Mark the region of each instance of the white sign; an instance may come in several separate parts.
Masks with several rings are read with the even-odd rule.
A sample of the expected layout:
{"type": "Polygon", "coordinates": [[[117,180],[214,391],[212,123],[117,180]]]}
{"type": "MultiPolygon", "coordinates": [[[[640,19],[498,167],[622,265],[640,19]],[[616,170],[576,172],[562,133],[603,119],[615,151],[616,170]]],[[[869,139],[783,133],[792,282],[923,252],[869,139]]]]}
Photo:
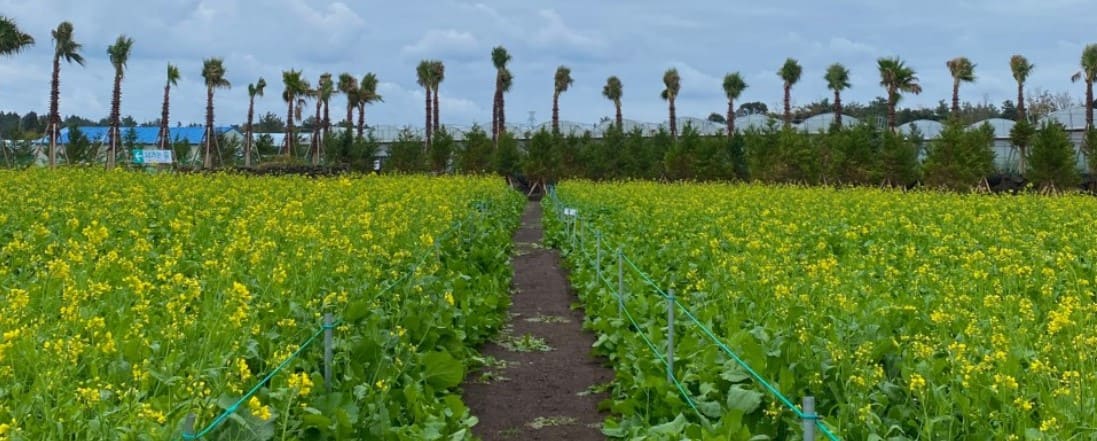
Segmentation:
{"type": "Polygon", "coordinates": [[[574,208],[565,208],[564,211],[564,215],[569,217],[573,217],[577,216],[578,212],[578,210],[574,208]]]}
{"type": "Polygon", "coordinates": [[[171,164],[173,161],[171,150],[146,149],[142,150],[133,150],[133,162],[137,164],[171,164]]]}

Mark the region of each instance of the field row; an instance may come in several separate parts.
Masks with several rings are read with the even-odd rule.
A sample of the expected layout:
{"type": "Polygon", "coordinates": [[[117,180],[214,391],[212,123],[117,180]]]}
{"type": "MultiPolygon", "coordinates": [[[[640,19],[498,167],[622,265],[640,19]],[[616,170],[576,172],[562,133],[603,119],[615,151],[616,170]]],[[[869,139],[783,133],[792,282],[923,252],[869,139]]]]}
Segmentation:
{"type": "Polygon", "coordinates": [[[670,185],[646,183],[598,184],[571,182],[558,186],[559,203],[578,211],[584,237],[570,240],[562,219],[548,215],[546,226],[572,268],[571,278],[588,308],[588,326],[601,335],[596,348],[612,360],[617,370],[612,409],[621,416],[608,424],[607,434],[640,437],[658,426],[661,433],[685,434],[694,439],[786,439],[799,434],[799,420],[763,391],[688,323],[676,325],[677,374],[704,417],[692,413],[640,336],[648,336],[659,347],[665,344],[666,303],[636,276],[626,274],[627,305],[642,326],[635,328],[620,317],[613,288],[597,279],[594,230],[602,233],[602,267],[615,279],[618,265],[611,250],[618,246],[664,290],[675,289],[681,302],[754,368],[795,401],[806,395],[816,395],[820,415],[844,439],[1073,439],[1089,437],[1097,423],[1091,391],[1097,388],[1097,330],[1088,325],[1095,317],[1097,201],[1087,197],[1002,197],[874,190],[715,185],[670,185]]]}
{"type": "Polygon", "coordinates": [[[206,427],[321,328],[322,314],[331,312],[336,320],[332,393],[323,382],[320,349],[306,349],[210,433],[207,439],[324,439],[429,439],[432,432],[460,433],[475,422],[451,389],[461,382],[469,347],[483,340],[500,325],[508,303],[510,234],[516,226],[522,199],[497,181],[483,178],[372,177],[328,179],[158,175],[71,170],[0,172],[0,377],[0,439],[167,439],[180,437],[185,416],[195,414],[196,430],[206,427]]]}

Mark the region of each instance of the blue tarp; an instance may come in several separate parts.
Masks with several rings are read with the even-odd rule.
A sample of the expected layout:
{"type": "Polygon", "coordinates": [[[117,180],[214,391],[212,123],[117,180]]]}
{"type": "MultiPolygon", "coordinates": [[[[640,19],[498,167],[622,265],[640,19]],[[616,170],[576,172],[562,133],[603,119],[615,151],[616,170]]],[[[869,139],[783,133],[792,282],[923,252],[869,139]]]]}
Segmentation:
{"type": "MultiPolygon", "coordinates": [[[[196,145],[202,143],[206,127],[169,127],[169,137],[171,141],[186,140],[189,144],[196,145]]],[[[136,143],[143,145],[153,145],[157,144],[160,127],[121,127],[120,132],[123,142],[131,129],[136,133],[136,143]]],[[[79,131],[93,143],[107,143],[109,126],[80,126],[79,131]]],[[[58,143],[64,145],[69,143],[69,133],[70,129],[66,127],[60,131],[58,143]]],[[[215,132],[219,135],[231,130],[231,127],[214,127],[215,132]]],[[[49,142],[49,137],[43,137],[37,141],[44,144],[49,142]]]]}

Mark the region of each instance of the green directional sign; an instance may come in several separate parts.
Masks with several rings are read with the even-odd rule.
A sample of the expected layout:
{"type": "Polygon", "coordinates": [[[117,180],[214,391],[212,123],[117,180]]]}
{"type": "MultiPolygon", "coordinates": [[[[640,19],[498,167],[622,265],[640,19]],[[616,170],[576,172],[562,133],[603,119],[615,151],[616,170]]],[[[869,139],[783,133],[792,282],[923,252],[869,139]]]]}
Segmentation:
{"type": "Polygon", "coordinates": [[[159,164],[171,164],[173,161],[171,150],[145,149],[132,150],[133,163],[138,165],[159,164]]]}

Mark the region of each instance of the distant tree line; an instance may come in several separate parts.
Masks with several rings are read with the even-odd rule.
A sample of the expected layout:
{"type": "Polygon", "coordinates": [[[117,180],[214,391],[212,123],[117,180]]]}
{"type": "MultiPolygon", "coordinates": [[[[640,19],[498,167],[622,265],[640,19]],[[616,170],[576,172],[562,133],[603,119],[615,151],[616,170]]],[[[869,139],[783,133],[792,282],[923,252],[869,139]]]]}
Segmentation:
{"type": "MultiPolygon", "coordinates": [[[[391,145],[381,171],[399,173],[494,173],[536,183],[551,183],[564,179],[618,180],[629,179],[711,181],[744,181],[817,185],[845,185],[906,187],[921,186],[963,191],[988,187],[1006,171],[994,169],[993,130],[989,125],[973,128],[951,119],[936,140],[925,140],[916,130],[909,137],[866,123],[844,128],[835,126],[825,133],[812,134],[776,125],[738,132],[733,136],[703,136],[688,123],[674,140],[666,129],[649,136],[638,129],[628,132],[610,128],[600,139],[589,135],[564,135],[541,129],[526,140],[517,140],[507,132],[503,132],[495,149],[489,135],[477,126],[467,133],[465,141],[456,141],[443,129],[435,134],[430,150],[423,149],[423,139],[406,128],[391,145]]],[[[1082,183],[1076,160],[1076,150],[1063,125],[1047,122],[1034,130],[1026,157],[1028,166],[1024,177],[1012,176],[1016,184],[1026,177],[1036,190],[1058,190],[1074,188],[1082,183]]],[[[1097,167],[1097,161],[1091,160],[1090,167],[1097,167]]]]}

